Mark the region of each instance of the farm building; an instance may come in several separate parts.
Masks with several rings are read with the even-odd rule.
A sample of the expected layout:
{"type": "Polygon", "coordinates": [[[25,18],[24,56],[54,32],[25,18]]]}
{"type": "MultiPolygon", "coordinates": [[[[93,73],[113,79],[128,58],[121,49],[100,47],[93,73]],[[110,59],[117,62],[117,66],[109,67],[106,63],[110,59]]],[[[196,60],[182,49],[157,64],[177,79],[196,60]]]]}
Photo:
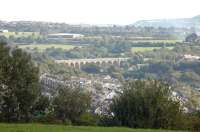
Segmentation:
{"type": "Polygon", "coordinates": [[[200,56],[191,55],[189,54],[185,54],[184,57],[184,59],[193,60],[200,60],[200,56]]]}
{"type": "Polygon", "coordinates": [[[84,35],[80,34],[64,33],[58,33],[54,34],[50,34],[49,33],[48,38],[53,39],[79,39],[84,37],[84,35]]]}
{"type": "Polygon", "coordinates": [[[7,30],[0,29],[0,33],[7,33],[9,31],[7,30]]]}

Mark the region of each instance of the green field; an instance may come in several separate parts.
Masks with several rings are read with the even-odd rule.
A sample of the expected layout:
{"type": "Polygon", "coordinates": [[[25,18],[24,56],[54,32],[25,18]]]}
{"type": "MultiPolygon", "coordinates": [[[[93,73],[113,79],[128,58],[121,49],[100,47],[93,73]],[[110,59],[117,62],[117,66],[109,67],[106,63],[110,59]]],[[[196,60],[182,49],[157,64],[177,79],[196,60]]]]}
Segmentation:
{"type": "Polygon", "coordinates": [[[48,48],[60,48],[65,50],[69,50],[75,48],[73,47],[77,47],[76,46],[65,44],[24,44],[26,45],[22,44],[24,45],[18,45],[19,48],[24,49],[32,49],[36,48],[41,51],[42,51],[48,48]]]}
{"type": "MultiPolygon", "coordinates": [[[[163,47],[132,47],[131,51],[134,52],[144,52],[151,51],[155,49],[159,49],[163,47]]],[[[175,48],[173,47],[167,47],[165,48],[171,49],[175,48]]]]}
{"type": "Polygon", "coordinates": [[[171,44],[174,44],[178,42],[182,42],[182,40],[132,40],[133,43],[162,43],[169,44],[167,43],[171,44]]]}
{"type": "Polygon", "coordinates": [[[16,38],[19,37],[30,37],[28,36],[35,38],[41,37],[40,33],[38,32],[7,32],[3,33],[0,33],[0,35],[2,35],[8,38],[12,36],[16,38]]]}
{"type": "Polygon", "coordinates": [[[73,126],[55,125],[50,125],[32,124],[0,124],[0,132],[185,132],[183,131],[179,131],[165,130],[161,130],[143,129],[136,129],[111,127],[79,127],[73,126]]]}

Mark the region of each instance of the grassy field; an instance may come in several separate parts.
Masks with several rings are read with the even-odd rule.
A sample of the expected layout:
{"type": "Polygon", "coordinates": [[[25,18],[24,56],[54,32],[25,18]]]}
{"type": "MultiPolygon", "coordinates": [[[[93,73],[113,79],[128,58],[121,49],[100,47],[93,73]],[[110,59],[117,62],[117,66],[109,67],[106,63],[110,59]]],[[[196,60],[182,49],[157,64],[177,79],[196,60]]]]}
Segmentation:
{"type": "Polygon", "coordinates": [[[183,131],[179,131],[165,130],[161,130],[143,129],[134,129],[126,128],[108,127],[79,127],[73,126],[55,125],[50,125],[32,124],[0,124],[0,132],[185,132],[183,131]]]}
{"type": "MultiPolygon", "coordinates": [[[[155,49],[159,49],[163,47],[132,47],[131,51],[134,52],[144,52],[151,51],[155,49]]],[[[171,49],[175,48],[173,47],[167,47],[165,48],[171,49]]]]}
{"type": "Polygon", "coordinates": [[[26,44],[24,45],[18,45],[19,48],[26,49],[32,49],[36,48],[41,51],[42,51],[48,48],[60,48],[65,50],[69,50],[75,48],[73,47],[77,47],[76,46],[65,44],[26,44]]]}
{"type": "Polygon", "coordinates": [[[182,42],[182,40],[132,40],[133,43],[162,43],[169,44],[167,43],[174,44],[178,42],[182,42]]]}
{"type": "Polygon", "coordinates": [[[0,35],[2,35],[8,38],[11,36],[16,37],[14,38],[21,37],[27,37],[32,36],[30,37],[36,38],[41,37],[40,33],[38,32],[6,32],[4,33],[0,33],[0,35]]]}

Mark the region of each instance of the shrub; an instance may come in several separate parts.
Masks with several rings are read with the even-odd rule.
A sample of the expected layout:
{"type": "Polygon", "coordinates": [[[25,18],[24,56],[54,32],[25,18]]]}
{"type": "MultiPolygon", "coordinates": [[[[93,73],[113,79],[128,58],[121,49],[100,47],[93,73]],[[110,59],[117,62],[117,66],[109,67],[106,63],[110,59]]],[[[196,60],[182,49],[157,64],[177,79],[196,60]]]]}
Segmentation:
{"type": "Polygon", "coordinates": [[[138,80],[136,81],[130,81],[124,86],[123,91],[122,93],[121,93],[113,99],[113,102],[111,106],[111,111],[114,115],[114,120],[116,121],[123,126],[133,127],[138,128],[158,128],[175,129],[180,127],[182,123],[184,117],[180,105],[178,101],[174,101],[172,97],[171,96],[172,94],[170,90],[168,85],[164,83],[159,81],[150,80],[142,81],[138,80]]]}
{"type": "Polygon", "coordinates": [[[48,115],[41,116],[39,117],[35,117],[33,120],[33,122],[41,123],[48,124],[63,124],[63,121],[58,119],[53,115],[52,114],[48,114],[48,115]]]}
{"type": "Polygon", "coordinates": [[[99,116],[88,112],[84,113],[80,116],[80,117],[76,124],[80,125],[89,126],[97,126],[99,121],[99,116]]]}

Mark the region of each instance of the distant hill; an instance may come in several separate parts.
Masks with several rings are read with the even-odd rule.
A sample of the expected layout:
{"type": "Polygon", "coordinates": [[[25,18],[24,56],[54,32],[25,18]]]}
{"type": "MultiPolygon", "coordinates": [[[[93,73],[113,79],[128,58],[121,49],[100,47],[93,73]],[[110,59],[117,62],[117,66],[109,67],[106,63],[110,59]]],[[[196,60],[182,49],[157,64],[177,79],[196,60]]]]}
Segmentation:
{"type": "Polygon", "coordinates": [[[135,26],[148,27],[165,27],[165,28],[169,27],[184,28],[192,28],[190,27],[200,28],[200,15],[190,18],[173,19],[164,19],[148,20],[144,20],[138,21],[135,23],[134,24],[135,26]]]}

